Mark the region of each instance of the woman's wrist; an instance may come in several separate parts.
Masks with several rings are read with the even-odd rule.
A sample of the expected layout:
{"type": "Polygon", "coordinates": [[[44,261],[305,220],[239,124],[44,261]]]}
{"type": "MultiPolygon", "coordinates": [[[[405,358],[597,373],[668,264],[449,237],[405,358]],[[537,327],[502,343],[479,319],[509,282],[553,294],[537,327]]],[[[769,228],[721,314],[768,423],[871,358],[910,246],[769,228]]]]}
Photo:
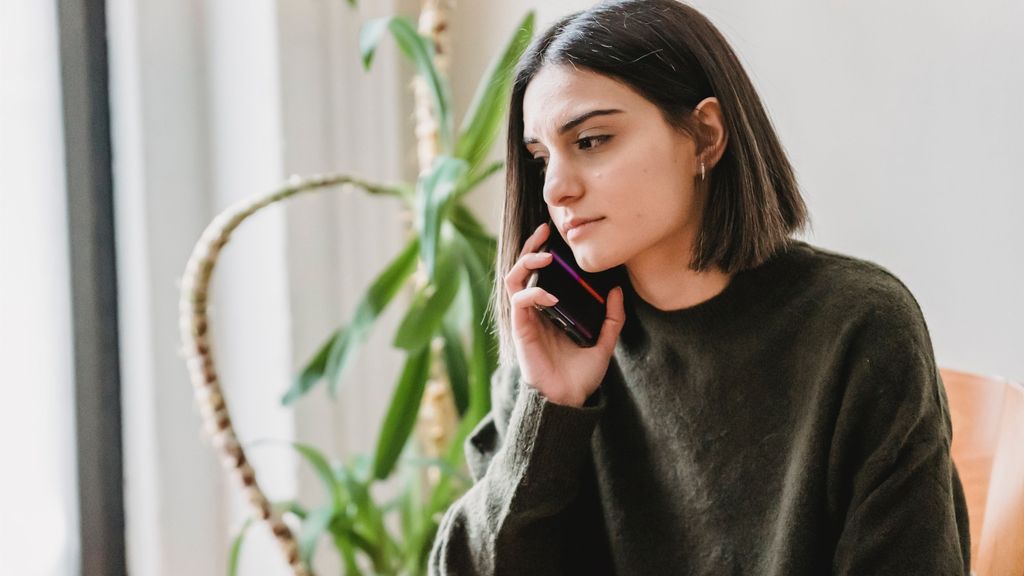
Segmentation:
{"type": "Polygon", "coordinates": [[[549,402],[565,406],[577,408],[582,408],[586,400],[586,397],[578,397],[568,394],[554,394],[550,395],[544,395],[549,402]]]}

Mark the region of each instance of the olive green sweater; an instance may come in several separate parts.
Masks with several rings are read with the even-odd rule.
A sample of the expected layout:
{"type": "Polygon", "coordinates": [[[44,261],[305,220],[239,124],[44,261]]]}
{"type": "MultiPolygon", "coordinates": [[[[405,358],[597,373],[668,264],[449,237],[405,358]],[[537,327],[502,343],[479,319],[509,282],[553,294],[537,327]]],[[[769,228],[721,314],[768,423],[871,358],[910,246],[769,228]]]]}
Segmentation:
{"type": "Polygon", "coordinates": [[[880,266],[795,241],[762,266],[736,274],[723,292],[693,307],[662,312],[638,297],[626,280],[626,321],[609,368],[599,388],[580,409],[551,403],[520,378],[517,366],[500,368],[492,382],[492,409],[464,446],[474,484],[444,515],[430,557],[430,575],[546,575],[550,574],[687,575],[948,575],[969,573],[969,536],[964,494],[950,455],[951,427],[946,397],[921,309],[904,284],[880,266]]]}

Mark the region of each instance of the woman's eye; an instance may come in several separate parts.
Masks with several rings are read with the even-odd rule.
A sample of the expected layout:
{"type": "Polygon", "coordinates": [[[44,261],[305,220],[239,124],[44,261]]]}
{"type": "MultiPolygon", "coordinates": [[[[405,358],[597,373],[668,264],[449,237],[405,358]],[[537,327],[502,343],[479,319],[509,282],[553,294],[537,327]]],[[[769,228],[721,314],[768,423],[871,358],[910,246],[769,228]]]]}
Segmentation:
{"type": "MultiPolygon", "coordinates": [[[[581,138],[575,142],[578,146],[579,144],[580,150],[589,150],[603,143],[611,138],[611,135],[597,135],[581,138]]],[[[546,171],[547,157],[534,157],[529,159],[530,162],[538,166],[541,175],[544,175],[546,171]]]]}
{"type": "Polygon", "coordinates": [[[546,172],[546,157],[536,157],[530,159],[530,162],[538,166],[539,171],[542,175],[546,172]]]}
{"type": "Polygon", "coordinates": [[[612,136],[608,135],[598,135],[581,138],[577,142],[581,149],[590,149],[608,140],[612,136]]]}

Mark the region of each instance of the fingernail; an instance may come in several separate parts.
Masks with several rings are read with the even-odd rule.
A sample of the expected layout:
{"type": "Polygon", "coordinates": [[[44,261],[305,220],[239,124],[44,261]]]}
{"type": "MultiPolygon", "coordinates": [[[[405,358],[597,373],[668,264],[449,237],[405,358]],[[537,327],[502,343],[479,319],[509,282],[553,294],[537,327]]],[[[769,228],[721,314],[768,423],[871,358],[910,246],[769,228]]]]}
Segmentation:
{"type": "Polygon", "coordinates": [[[557,303],[559,299],[553,295],[549,294],[547,294],[545,300],[549,305],[553,305],[557,303]]]}
{"type": "Polygon", "coordinates": [[[546,226],[546,223],[543,223],[539,225],[535,231],[535,232],[539,231],[546,226]]]}

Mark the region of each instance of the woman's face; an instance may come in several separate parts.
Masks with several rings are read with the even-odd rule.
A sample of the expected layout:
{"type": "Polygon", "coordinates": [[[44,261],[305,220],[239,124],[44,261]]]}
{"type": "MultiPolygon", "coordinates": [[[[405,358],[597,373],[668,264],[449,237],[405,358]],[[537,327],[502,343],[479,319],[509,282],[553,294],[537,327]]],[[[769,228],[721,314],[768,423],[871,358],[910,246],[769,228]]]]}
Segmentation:
{"type": "Polygon", "coordinates": [[[527,87],[523,101],[524,139],[529,154],[545,163],[543,196],[552,220],[571,248],[580,267],[593,273],[624,264],[631,268],[633,263],[687,263],[700,224],[703,201],[695,187],[695,175],[700,175],[693,139],[669,126],[656,106],[625,85],[607,76],[569,66],[549,65],[542,68],[527,87]],[[600,219],[578,229],[569,230],[571,219],[600,219]]]}

